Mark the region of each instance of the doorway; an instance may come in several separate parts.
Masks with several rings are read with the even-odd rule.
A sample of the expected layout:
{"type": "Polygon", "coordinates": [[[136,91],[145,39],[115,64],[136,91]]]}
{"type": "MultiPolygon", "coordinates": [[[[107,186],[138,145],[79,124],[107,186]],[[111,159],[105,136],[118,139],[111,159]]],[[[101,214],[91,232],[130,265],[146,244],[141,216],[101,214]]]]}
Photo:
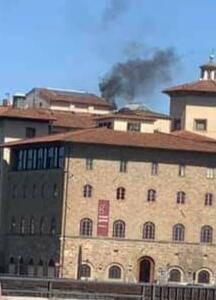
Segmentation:
{"type": "Polygon", "coordinates": [[[154,262],[152,258],[148,257],[143,257],[139,262],[139,281],[142,282],[149,283],[153,282],[154,276],[154,262]]]}

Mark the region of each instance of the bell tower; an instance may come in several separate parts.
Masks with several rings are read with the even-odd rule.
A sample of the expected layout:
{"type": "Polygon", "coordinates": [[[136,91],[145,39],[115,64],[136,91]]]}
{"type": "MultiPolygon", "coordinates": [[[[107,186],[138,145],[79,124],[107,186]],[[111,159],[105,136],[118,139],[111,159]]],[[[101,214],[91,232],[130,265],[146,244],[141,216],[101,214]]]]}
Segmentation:
{"type": "Polygon", "coordinates": [[[201,72],[200,80],[215,80],[216,82],[216,64],[214,59],[216,55],[212,54],[209,56],[209,60],[208,63],[205,64],[200,66],[201,72]]]}

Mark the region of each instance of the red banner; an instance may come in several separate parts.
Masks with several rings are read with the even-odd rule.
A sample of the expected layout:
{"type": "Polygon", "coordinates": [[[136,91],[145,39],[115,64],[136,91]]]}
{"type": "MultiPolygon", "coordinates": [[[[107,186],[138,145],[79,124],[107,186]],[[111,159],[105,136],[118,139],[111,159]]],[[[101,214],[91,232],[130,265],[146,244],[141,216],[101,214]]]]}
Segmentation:
{"type": "Polygon", "coordinates": [[[99,200],[98,209],[98,217],[97,234],[99,236],[108,236],[109,214],[109,201],[107,200],[99,200]]]}

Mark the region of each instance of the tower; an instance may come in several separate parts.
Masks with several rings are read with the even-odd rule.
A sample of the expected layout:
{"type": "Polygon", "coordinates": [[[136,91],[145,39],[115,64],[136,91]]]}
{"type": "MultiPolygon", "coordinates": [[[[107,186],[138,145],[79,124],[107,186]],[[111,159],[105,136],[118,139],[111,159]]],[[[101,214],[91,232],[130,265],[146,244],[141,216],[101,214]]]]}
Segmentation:
{"type": "Polygon", "coordinates": [[[205,64],[200,66],[201,72],[200,80],[216,80],[216,64],[214,60],[215,56],[216,55],[212,54],[209,57],[209,61],[205,64]]]}

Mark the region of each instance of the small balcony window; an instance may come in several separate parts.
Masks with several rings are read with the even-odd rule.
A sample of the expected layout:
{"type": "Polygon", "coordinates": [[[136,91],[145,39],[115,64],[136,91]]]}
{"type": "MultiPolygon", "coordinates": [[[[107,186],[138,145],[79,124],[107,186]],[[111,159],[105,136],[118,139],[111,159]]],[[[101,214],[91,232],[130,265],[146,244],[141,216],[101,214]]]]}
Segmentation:
{"type": "Polygon", "coordinates": [[[207,120],[205,119],[196,119],[194,125],[195,128],[193,128],[197,131],[206,131],[207,129],[207,120]]]}

